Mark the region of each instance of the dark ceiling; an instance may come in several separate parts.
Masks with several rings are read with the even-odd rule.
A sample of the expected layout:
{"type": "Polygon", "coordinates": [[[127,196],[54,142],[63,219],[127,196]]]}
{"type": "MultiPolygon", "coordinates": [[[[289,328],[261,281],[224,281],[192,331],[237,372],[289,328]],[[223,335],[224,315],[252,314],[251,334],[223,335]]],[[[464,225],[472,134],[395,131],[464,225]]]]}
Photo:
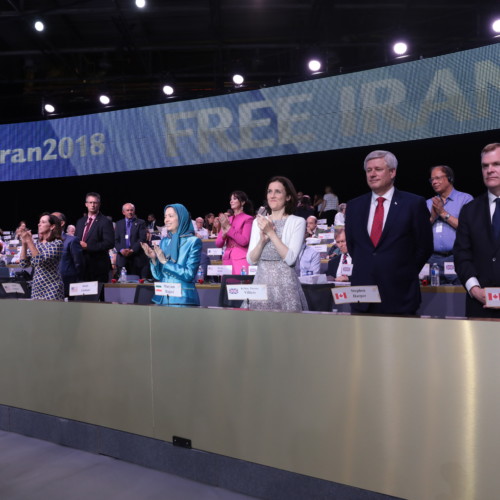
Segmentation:
{"type": "Polygon", "coordinates": [[[495,15],[500,15],[498,0],[410,1],[310,0],[147,0],[146,8],[138,9],[133,0],[3,0],[0,5],[0,123],[41,119],[43,100],[55,103],[64,116],[98,111],[97,96],[102,92],[110,93],[113,108],[152,104],[166,101],[161,89],[166,82],[174,82],[177,98],[188,99],[231,91],[230,75],[236,70],[246,75],[245,89],[306,79],[305,60],[314,53],[326,61],[326,74],[350,72],[391,63],[390,44],[398,38],[406,37],[411,47],[411,57],[429,57],[494,42],[489,26],[495,15]],[[46,24],[45,32],[39,33],[32,28],[37,18],[46,24]]]}

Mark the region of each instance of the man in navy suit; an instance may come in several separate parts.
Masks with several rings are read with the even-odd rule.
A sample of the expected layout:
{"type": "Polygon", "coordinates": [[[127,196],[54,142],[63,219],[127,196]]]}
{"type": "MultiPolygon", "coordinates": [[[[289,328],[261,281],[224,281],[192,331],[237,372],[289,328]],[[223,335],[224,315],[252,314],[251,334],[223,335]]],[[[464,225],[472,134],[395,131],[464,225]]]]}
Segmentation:
{"type": "Polygon", "coordinates": [[[149,266],[149,260],[142,249],[141,244],[146,242],[147,236],[146,224],[144,220],[136,218],[135,211],[135,206],[131,203],[125,203],[122,208],[124,219],[119,220],[116,224],[115,231],[115,248],[117,252],[116,259],[116,264],[119,272],[122,267],[126,268],[128,274],[138,275],[142,278],[147,278],[149,266]]]}
{"type": "Polygon", "coordinates": [[[84,262],[83,281],[91,281],[108,282],[111,263],[109,252],[114,246],[114,231],[112,222],[104,215],[100,212],[101,198],[98,193],[91,192],[86,195],[86,205],[88,213],[77,221],[75,235],[79,238],[83,251],[84,262]]]}
{"type": "Polygon", "coordinates": [[[374,151],[366,157],[364,164],[367,182],[371,192],[348,202],[346,212],[346,220],[345,224],[347,247],[352,258],[353,268],[351,279],[352,286],[362,286],[377,285],[380,293],[381,303],[366,303],[352,304],[351,311],[384,314],[415,315],[421,301],[419,272],[433,251],[433,239],[429,216],[424,198],[393,188],[398,163],[396,157],[388,151],[374,151]]]}
{"type": "Polygon", "coordinates": [[[485,317],[500,318],[500,310],[485,307],[486,299],[485,287],[500,287],[500,143],[492,143],[484,147],[481,153],[481,160],[483,180],[488,192],[479,196],[462,208],[454,246],[455,269],[461,281],[468,293],[466,297],[466,316],[471,317],[485,317]]]}

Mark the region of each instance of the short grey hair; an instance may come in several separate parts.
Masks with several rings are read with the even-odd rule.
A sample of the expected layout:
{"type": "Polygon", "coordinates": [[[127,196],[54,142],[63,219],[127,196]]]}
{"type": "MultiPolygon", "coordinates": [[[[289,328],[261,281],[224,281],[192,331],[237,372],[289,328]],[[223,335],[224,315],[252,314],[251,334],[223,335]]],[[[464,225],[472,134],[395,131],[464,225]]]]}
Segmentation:
{"type": "Polygon", "coordinates": [[[375,150],[368,154],[364,161],[364,170],[366,171],[367,162],[372,159],[383,158],[389,169],[397,170],[398,162],[394,154],[388,151],[380,150],[375,150]]]}
{"type": "Polygon", "coordinates": [[[125,208],[127,205],[131,205],[134,209],[135,211],[135,205],[132,203],[128,202],[122,205],[122,213],[124,209],[125,211],[125,208]]]}

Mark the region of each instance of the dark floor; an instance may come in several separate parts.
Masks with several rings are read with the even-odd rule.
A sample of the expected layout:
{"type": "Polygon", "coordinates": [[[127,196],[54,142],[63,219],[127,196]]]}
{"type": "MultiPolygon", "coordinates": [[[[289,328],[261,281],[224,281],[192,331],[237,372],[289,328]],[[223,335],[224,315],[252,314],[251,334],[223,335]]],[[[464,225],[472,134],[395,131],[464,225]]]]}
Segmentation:
{"type": "Polygon", "coordinates": [[[152,470],[108,457],[85,452],[8,432],[0,431],[0,500],[9,500],[157,500],[241,500],[253,498],[247,496],[188,480],[169,474],[152,470]]]}

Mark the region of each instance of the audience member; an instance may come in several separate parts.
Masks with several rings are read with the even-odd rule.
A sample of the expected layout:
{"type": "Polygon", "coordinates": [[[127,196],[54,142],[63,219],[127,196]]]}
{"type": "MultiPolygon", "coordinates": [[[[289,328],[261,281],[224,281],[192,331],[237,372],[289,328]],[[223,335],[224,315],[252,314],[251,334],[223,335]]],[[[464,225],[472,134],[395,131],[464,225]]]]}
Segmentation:
{"type": "Polygon", "coordinates": [[[136,219],[135,206],[131,203],[125,203],[122,208],[122,212],[124,218],[116,222],[115,237],[116,261],[117,272],[120,273],[122,267],[125,267],[128,274],[139,276],[141,278],[147,278],[149,261],[140,244],[147,242],[147,231],[145,221],[141,219],[136,219]]]}
{"type": "Polygon", "coordinates": [[[155,231],[157,230],[156,223],[156,219],[154,214],[152,213],[147,216],[147,222],[146,227],[148,230],[155,231]]]}
{"type": "Polygon", "coordinates": [[[485,287],[500,287],[500,143],[493,143],[485,146],[481,153],[481,162],[483,179],[487,191],[463,207],[460,213],[460,220],[457,230],[454,251],[455,267],[460,280],[468,292],[466,296],[466,316],[471,317],[479,317],[500,318],[500,309],[487,307],[485,287]]]}
{"type": "Polygon", "coordinates": [[[76,229],[74,225],[68,225],[66,230],[66,234],[70,235],[71,236],[75,236],[75,233],[76,229]]]}
{"type": "Polygon", "coordinates": [[[162,238],[159,245],[152,247],[145,243],[141,244],[145,253],[151,260],[150,264],[153,277],[159,281],[169,283],[177,283],[181,285],[181,297],[154,295],[153,302],[159,305],[167,305],[179,307],[184,306],[199,306],[199,297],[195,285],[196,274],[200,265],[200,260],[202,249],[202,241],[195,236],[190,215],[187,209],[181,204],[172,204],[165,207],[165,226],[168,232],[167,237],[162,238]]]}
{"type": "Polygon", "coordinates": [[[342,266],[348,265],[352,265],[352,259],[348,252],[345,233],[345,229],[343,228],[335,230],[335,239],[337,247],[340,250],[340,254],[332,256],[328,263],[327,272],[327,276],[332,276],[334,281],[349,282],[351,277],[343,272],[342,266]]]}
{"type": "Polygon", "coordinates": [[[253,284],[266,284],[268,297],[267,301],[251,300],[250,305],[251,309],[299,311],[307,309],[307,303],[294,268],[296,261],[301,249],[304,238],[306,222],[303,218],[292,215],[296,207],[297,197],[294,187],[290,180],[284,177],[278,176],[270,180],[267,187],[267,200],[266,204],[267,216],[258,214],[252,225],[252,230],[247,259],[250,264],[258,266],[253,284]]]}
{"type": "Polygon", "coordinates": [[[114,247],[114,231],[112,222],[100,212],[101,198],[99,193],[91,192],[86,195],[85,202],[88,211],[87,215],[81,218],[77,222],[75,235],[80,239],[80,243],[83,249],[84,264],[83,277],[83,281],[92,281],[107,282],[109,279],[109,274],[111,267],[111,263],[108,251],[114,247]]]}
{"type": "Polygon", "coordinates": [[[295,211],[295,215],[302,217],[306,219],[310,216],[314,216],[314,209],[312,206],[311,200],[309,196],[307,195],[303,195],[302,198],[295,211]]]}
{"type": "Polygon", "coordinates": [[[394,188],[397,165],[397,158],[389,151],[373,151],[366,158],[364,164],[367,182],[371,192],[348,202],[349,209],[346,213],[346,237],[347,245],[353,261],[353,272],[351,282],[353,286],[377,285],[380,293],[381,303],[352,304],[351,311],[384,314],[414,315],[421,303],[419,272],[432,252],[432,231],[429,219],[429,213],[423,198],[394,188]]]}
{"type": "Polygon", "coordinates": [[[317,222],[317,218],[313,215],[312,215],[307,218],[306,223],[306,238],[317,238],[318,236],[317,222]]]}
{"type": "Polygon", "coordinates": [[[334,222],[334,226],[344,226],[345,224],[345,219],[346,203],[341,203],[338,208],[340,208],[338,212],[335,216],[334,222]]]}
{"type": "Polygon", "coordinates": [[[201,217],[197,217],[199,218],[196,218],[194,227],[195,231],[195,235],[201,239],[208,239],[208,233],[207,229],[203,227],[204,221],[205,220],[201,217]]]}
{"type": "Polygon", "coordinates": [[[66,221],[66,216],[60,212],[54,212],[51,214],[59,219],[61,228],[61,238],[63,242],[63,250],[59,266],[59,270],[64,286],[64,294],[67,298],[69,295],[69,284],[81,281],[83,269],[83,251],[78,238],[64,232],[66,221]]]}
{"type": "Polygon", "coordinates": [[[214,220],[212,227],[212,229],[209,235],[209,238],[214,239],[212,238],[217,238],[217,237],[220,232],[222,228],[221,224],[220,219],[219,217],[215,217],[214,220]]]}
{"type": "Polygon", "coordinates": [[[221,226],[221,230],[218,234],[216,244],[217,248],[224,248],[223,257],[223,265],[232,265],[232,274],[241,274],[242,267],[247,267],[247,260],[246,260],[252,227],[253,215],[253,206],[247,195],[242,191],[232,191],[230,198],[230,204],[233,215],[219,214],[221,226]]]}
{"type": "Polygon", "coordinates": [[[59,270],[59,265],[63,251],[63,243],[61,239],[61,228],[59,219],[52,215],[45,213],[40,218],[38,226],[38,240],[36,244],[34,243],[31,232],[25,228],[18,228],[17,235],[21,241],[21,245],[20,264],[22,268],[33,267],[33,277],[31,293],[31,298],[41,300],[64,300],[64,288],[62,279],[59,270]]]}
{"type": "Polygon", "coordinates": [[[452,168],[442,165],[431,168],[429,180],[436,194],[437,195],[427,200],[427,206],[430,212],[430,220],[433,230],[434,251],[428,261],[431,266],[434,263],[438,264],[440,272],[440,282],[457,285],[461,284],[456,274],[444,274],[444,267],[446,262],[453,262],[453,247],[456,235],[456,230],[459,224],[459,214],[462,207],[474,198],[469,194],[458,191],[454,188],[454,174],[452,168]]]}
{"type": "Polygon", "coordinates": [[[337,212],[338,206],[339,201],[337,195],[334,194],[330,186],[325,186],[325,193],[323,196],[323,201],[318,218],[326,218],[328,226],[330,226],[334,223],[334,219],[337,212]]]}
{"type": "Polygon", "coordinates": [[[209,213],[205,215],[203,227],[207,230],[208,234],[210,235],[213,225],[215,217],[213,213],[209,213]]]}
{"type": "Polygon", "coordinates": [[[321,264],[320,253],[310,246],[304,242],[300,251],[295,267],[296,271],[299,276],[315,275],[320,274],[321,264]]]}

